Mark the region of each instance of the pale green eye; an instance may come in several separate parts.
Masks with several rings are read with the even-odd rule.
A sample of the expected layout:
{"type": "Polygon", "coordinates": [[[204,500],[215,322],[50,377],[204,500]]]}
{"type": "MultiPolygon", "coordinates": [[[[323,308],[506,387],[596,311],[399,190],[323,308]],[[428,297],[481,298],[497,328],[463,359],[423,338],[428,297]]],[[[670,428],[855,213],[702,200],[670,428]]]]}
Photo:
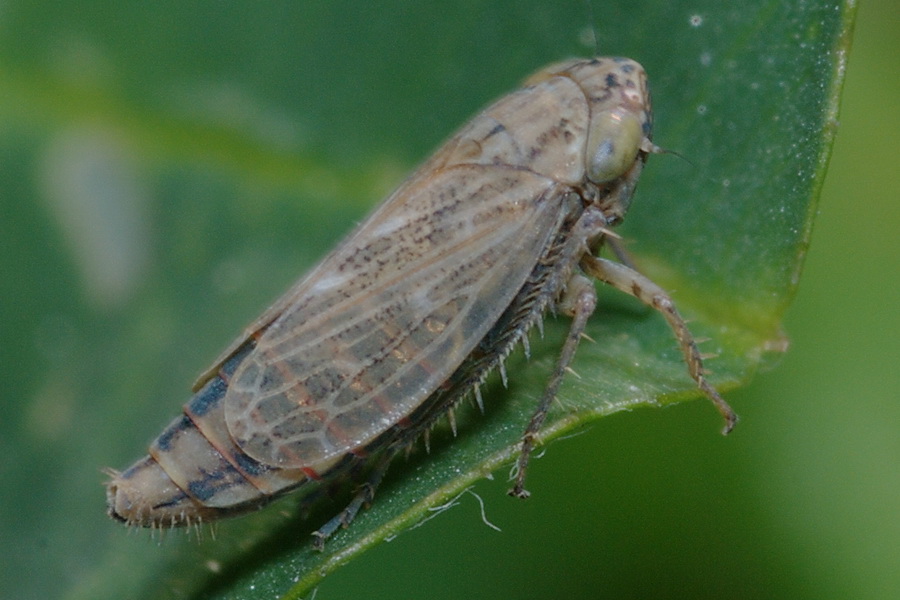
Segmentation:
{"type": "Polygon", "coordinates": [[[587,145],[586,166],[588,179],[595,183],[604,183],[618,178],[631,168],[643,143],[644,135],[640,119],[632,112],[620,107],[594,115],[592,119],[587,145]]]}

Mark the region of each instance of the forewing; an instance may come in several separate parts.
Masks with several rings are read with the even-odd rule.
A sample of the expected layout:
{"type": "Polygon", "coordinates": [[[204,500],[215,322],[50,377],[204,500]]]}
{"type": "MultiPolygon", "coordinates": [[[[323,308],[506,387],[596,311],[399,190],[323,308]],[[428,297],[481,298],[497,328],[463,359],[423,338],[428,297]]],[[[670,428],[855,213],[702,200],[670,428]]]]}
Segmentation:
{"type": "Polygon", "coordinates": [[[526,279],[563,217],[560,204],[565,188],[532,172],[499,166],[466,165],[443,169],[426,178],[412,179],[295,290],[295,301],[269,326],[232,378],[225,400],[226,420],[233,438],[248,455],[265,464],[283,467],[310,467],[363,446],[406,417],[447,379],[496,321],[526,279]]]}
{"type": "MultiPolygon", "coordinates": [[[[409,199],[414,191],[431,181],[434,173],[464,165],[502,165],[527,169],[561,183],[576,184],[583,178],[584,150],[590,110],[583,92],[575,82],[566,77],[555,77],[506,95],[469,122],[413,174],[400,190],[378,208],[360,228],[366,228],[370,221],[392,222],[404,219],[410,203],[397,198],[409,199]]],[[[328,279],[331,273],[323,273],[323,268],[330,268],[332,264],[327,257],[315,272],[296,284],[244,330],[233,342],[194,383],[193,390],[197,391],[218,372],[219,368],[249,339],[258,337],[286,310],[308,291],[312,279],[321,278],[328,279]]],[[[335,251],[340,253],[344,246],[358,237],[357,230],[335,251]]]]}

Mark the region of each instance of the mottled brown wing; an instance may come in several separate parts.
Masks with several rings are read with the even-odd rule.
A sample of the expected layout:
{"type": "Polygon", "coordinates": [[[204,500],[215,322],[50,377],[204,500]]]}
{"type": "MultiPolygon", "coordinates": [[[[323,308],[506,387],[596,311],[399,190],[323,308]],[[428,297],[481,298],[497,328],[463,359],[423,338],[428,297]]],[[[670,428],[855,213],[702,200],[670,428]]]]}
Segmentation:
{"type": "Polygon", "coordinates": [[[434,175],[418,189],[401,188],[405,198],[393,199],[392,210],[381,211],[312,274],[295,299],[261,336],[254,350],[234,373],[225,400],[226,421],[233,437],[244,452],[260,462],[281,467],[313,466],[367,444],[408,415],[445,381],[485,335],[521,287],[562,218],[558,184],[527,171],[481,165],[453,167],[434,175]]]}
{"type": "Polygon", "coordinates": [[[257,345],[235,371],[224,400],[227,426],[234,440],[249,456],[265,464],[285,468],[318,467],[367,444],[409,415],[459,367],[511,302],[564,218],[563,199],[571,190],[566,183],[580,178],[588,108],[582,91],[570,80],[558,78],[507,96],[473,120],[424,165],[320,265],[250,327],[257,345]]]}
{"type": "MultiPolygon", "coordinates": [[[[366,228],[369,220],[379,220],[388,212],[393,220],[403,218],[398,198],[407,198],[436,172],[463,164],[500,165],[525,168],[560,183],[576,184],[582,180],[584,171],[584,151],[590,110],[583,91],[569,78],[557,77],[507,95],[484,111],[466,125],[412,175],[402,187],[378,208],[360,228],[366,228]]],[[[223,364],[250,339],[257,337],[301,296],[309,291],[311,279],[322,275],[327,257],[315,272],[298,282],[243,331],[196,380],[192,388],[195,392],[216,375],[223,364]]],[[[355,238],[359,232],[355,232],[333,252],[340,252],[344,244],[355,238]]]]}

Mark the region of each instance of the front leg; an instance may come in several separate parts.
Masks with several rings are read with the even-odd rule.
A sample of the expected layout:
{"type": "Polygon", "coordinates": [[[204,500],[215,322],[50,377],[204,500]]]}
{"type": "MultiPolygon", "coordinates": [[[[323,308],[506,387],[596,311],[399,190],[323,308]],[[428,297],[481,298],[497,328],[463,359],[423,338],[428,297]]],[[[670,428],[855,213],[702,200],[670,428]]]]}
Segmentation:
{"type": "Polygon", "coordinates": [[[585,253],[581,260],[580,265],[584,272],[620,290],[633,296],[662,314],[675,334],[690,374],[703,392],[712,402],[725,420],[723,434],[728,434],[736,424],[738,417],[729,405],[705,379],[702,358],[692,335],[685,322],[676,309],[673,300],[662,288],[640,273],[624,265],[585,253]]]}

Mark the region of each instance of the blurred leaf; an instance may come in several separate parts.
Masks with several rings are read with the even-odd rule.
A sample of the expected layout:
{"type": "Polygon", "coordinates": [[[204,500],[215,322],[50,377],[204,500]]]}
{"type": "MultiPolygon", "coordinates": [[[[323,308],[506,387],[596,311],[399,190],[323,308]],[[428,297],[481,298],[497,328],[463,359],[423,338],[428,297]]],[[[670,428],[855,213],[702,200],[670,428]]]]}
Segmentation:
{"type": "MultiPolygon", "coordinates": [[[[222,524],[201,544],[170,534],[160,548],[103,520],[100,466],[125,466],[177,411],[192,378],[268,302],[312,264],[435,146],[476,111],[546,63],[572,55],[586,55],[584,6],[542,2],[388,3],[363,8],[352,3],[35,3],[6,7],[0,45],[0,159],[4,237],[3,297],[22,311],[4,315],[2,338],[31,341],[20,349],[5,343],[0,364],[11,383],[0,426],[4,476],[1,505],[35,507],[0,521],[4,538],[23,540],[0,586],[17,586],[20,596],[167,598],[299,598],[353,555],[418,522],[480,478],[509,463],[558,351],[567,322],[550,319],[544,341],[532,336],[533,360],[511,356],[509,391],[493,382],[485,391],[487,414],[464,414],[458,439],[439,430],[430,455],[420,452],[392,469],[373,506],[316,554],[307,535],[341,507],[330,503],[301,521],[290,498],[259,514],[222,524]],[[34,565],[51,576],[21,581],[34,565]]],[[[607,3],[596,8],[601,53],[631,56],[646,66],[653,86],[657,143],[686,157],[653,156],[622,231],[644,271],[674,294],[697,336],[710,338],[715,383],[725,390],[742,383],[785,345],[779,324],[796,287],[830,147],[853,13],[852,5],[837,2],[726,4],[705,1],[686,8],[663,2],[607,3]]],[[[659,317],[626,299],[607,293],[578,356],[545,431],[545,441],[600,415],[696,397],[670,333],[659,317]]]]}

